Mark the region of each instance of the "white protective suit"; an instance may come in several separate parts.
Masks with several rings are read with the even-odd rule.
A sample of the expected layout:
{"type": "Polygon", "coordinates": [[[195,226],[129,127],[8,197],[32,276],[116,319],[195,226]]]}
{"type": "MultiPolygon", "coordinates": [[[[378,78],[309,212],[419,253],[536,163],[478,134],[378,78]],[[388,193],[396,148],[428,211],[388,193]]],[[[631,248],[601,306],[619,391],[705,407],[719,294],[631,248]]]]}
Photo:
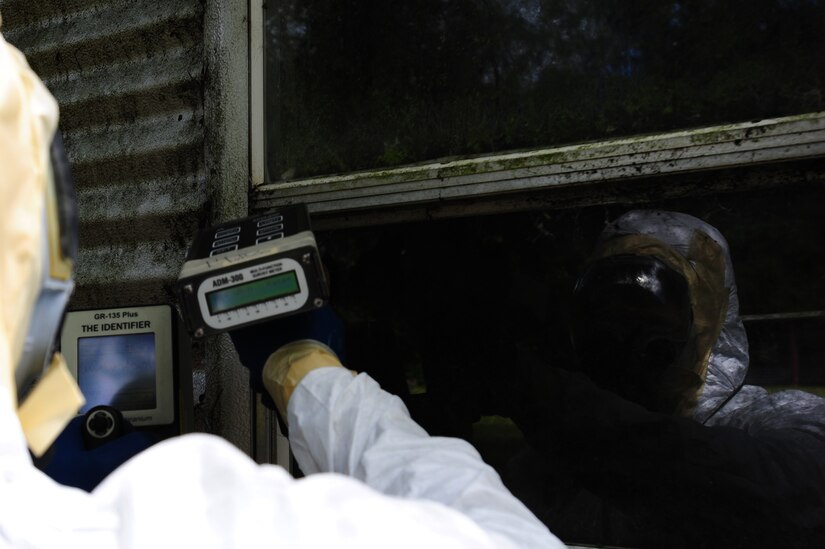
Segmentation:
{"type": "Polygon", "coordinates": [[[43,213],[48,177],[48,147],[57,123],[56,105],[19,53],[0,39],[0,242],[0,425],[0,547],[112,548],[117,547],[360,547],[560,547],[560,543],[502,484],[495,472],[482,462],[476,451],[464,441],[430,437],[411,420],[401,401],[383,391],[366,375],[353,376],[343,368],[319,368],[302,379],[289,401],[288,413],[295,456],[308,478],[296,481],[277,466],[259,466],[224,440],[208,435],[191,435],[163,442],[126,462],[91,493],[58,485],[33,466],[20,422],[13,376],[32,312],[42,265],[43,213]]]}

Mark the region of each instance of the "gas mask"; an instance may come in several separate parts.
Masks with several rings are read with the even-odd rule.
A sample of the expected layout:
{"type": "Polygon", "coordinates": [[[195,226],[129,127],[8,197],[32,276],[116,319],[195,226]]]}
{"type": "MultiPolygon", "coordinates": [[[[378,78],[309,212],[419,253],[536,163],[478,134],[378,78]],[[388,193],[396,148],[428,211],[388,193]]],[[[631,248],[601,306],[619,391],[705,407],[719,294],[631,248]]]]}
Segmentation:
{"type": "Polygon", "coordinates": [[[696,405],[704,383],[711,351],[723,325],[728,302],[728,290],[725,285],[725,257],[718,243],[702,231],[695,231],[679,250],[645,234],[619,235],[600,242],[589,264],[576,284],[571,315],[571,338],[583,371],[597,384],[653,411],[689,417],[696,405]]]}
{"type": "Polygon", "coordinates": [[[77,253],[77,235],[78,227],[75,191],[60,133],[56,133],[50,149],[49,178],[40,247],[43,264],[34,310],[25,340],[23,353],[15,369],[15,378],[18,400],[23,401],[36,381],[51,363],[55,344],[66,306],[73,290],[73,266],[77,253]]]}
{"type": "Polygon", "coordinates": [[[592,263],[579,278],[575,287],[571,323],[571,337],[584,373],[598,385],[651,410],[672,413],[675,403],[671,402],[662,386],[668,370],[683,362],[686,347],[691,335],[692,315],[688,286],[685,278],[658,258],[648,255],[617,255],[599,259],[592,263]]]}

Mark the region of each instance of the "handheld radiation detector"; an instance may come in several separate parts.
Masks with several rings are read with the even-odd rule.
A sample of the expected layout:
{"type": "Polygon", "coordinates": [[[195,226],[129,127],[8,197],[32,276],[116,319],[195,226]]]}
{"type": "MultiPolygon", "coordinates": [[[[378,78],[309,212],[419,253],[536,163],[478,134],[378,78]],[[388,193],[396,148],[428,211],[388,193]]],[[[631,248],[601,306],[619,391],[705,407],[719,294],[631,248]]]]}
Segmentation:
{"type": "Polygon", "coordinates": [[[306,207],[302,204],[283,207],[275,212],[224,223],[199,232],[194,240],[176,285],[187,327],[190,333],[197,338],[320,308],[325,304],[329,294],[328,286],[306,207]]]}
{"type": "Polygon", "coordinates": [[[180,433],[179,395],[191,395],[191,390],[182,389],[181,381],[191,369],[179,366],[180,358],[176,340],[177,328],[172,307],[168,305],[156,305],[73,311],[66,314],[61,335],[61,351],[87,402],[78,413],[83,414],[96,407],[105,406],[114,408],[136,427],[151,427],[157,429],[165,425],[174,425],[175,434],[180,433]]]}

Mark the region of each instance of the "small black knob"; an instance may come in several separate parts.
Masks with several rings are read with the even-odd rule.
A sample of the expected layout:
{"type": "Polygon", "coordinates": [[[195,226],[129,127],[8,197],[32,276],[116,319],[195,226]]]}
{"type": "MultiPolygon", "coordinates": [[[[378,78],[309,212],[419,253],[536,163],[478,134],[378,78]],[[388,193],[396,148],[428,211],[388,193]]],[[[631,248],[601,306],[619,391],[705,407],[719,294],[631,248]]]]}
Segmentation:
{"type": "Polygon", "coordinates": [[[109,406],[104,406],[100,405],[93,408],[86,413],[82,425],[82,432],[85,445],[87,449],[92,449],[100,446],[113,439],[118,437],[122,434],[123,430],[124,419],[120,411],[109,406]]]}
{"type": "Polygon", "coordinates": [[[88,425],[93,434],[99,437],[104,437],[114,426],[114,420],[112,416],[109,412],[99,410],[89,417],[88,425]]]}

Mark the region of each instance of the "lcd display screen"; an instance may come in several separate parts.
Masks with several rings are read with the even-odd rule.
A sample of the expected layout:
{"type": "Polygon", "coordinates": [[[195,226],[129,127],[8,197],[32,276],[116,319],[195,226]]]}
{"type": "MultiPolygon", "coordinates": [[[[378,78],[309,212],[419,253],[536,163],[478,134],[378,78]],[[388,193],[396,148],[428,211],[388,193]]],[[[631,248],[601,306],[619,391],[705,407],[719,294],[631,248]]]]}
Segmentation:
{"type": "Polygon", "coordinates": [[[156,382],[156,352],[155,333],[146,333],[78,338],[77,343],[78,348],[77,371],[78,384],[87,402],[81,410],[81,414],[98,405],[109,405],[121,411],[149,410],[157,407],[156,382]]]}
{"type": "Polygon", "coordinates": [[[298,293],[300,289],[295,271],[290,271],[278,275],[238,285],[225,289],[207,293],[206,298],[210,313],[214,315],[298,293]]]}

